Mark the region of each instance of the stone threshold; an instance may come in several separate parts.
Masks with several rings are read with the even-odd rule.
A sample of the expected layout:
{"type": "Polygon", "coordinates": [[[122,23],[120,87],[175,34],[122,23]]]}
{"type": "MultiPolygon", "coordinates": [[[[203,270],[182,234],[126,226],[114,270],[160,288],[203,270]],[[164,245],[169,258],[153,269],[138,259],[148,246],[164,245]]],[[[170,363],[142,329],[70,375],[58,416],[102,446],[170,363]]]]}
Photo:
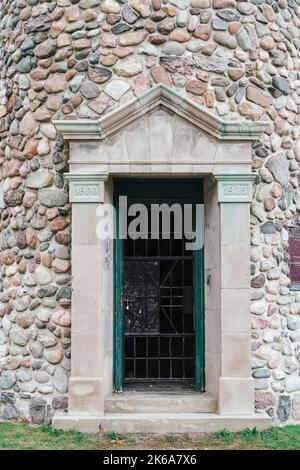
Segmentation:
{"type": "Polygon", "coordinates": [[[234,432],[240,431],[246,428],[261,430],[265,429],[271,426],[271,418],[264,414],[242,415],[221,415],[214,413],[106,413],[101,421],[101,428],[110,431],[114,431],[122,433],[153,433],[157,434],[174,433],[207,433],[220,431],[224,429],[234,432]]]}
{"type": "Polygon", "coordinates": [[[131,413],[164,413],[167,409],[169,413],[196,412],[200,412],[207,413],[216,412],[217,408],[217,399],[214,397],[204,393],[183,393],[178,392],[170,394],[166,393],[152,392],[151,394],[143,392],[126,391],[118,394],[114,394],[109,398],[105,399],[104,409],[106,413],[120,413],[124,412],[131,413]]]}
{"type": "Polygon", "coordinates": [[[224,429],[233,432],[241,431],[246,428],[253,429],[262,430],[271,426],[271,418],[264,413],[248,415],[220,415],[216,413],[126,413],[106,413],[102,416],[82,414],[71,414],[60,412],[56,412],[53,418],[52,425],[54,429],[62,429],[66,431],[73,430],[85,433],[97,433],[100,429],[122,433],[152,433],[156,434],[177,433],[207,433],[220,431],[224,429]]]}

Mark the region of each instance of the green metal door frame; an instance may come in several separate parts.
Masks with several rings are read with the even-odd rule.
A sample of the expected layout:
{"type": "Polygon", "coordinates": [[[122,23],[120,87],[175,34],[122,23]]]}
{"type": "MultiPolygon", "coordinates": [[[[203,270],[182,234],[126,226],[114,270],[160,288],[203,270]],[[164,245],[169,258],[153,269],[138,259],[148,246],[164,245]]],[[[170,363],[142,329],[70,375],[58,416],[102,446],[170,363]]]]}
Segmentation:
{"type": "MultiPolygon", "coordinates": [[[[121,392],[123,384],[124,333],[123,328],[122,293],[123,279],[123,241],[119,237],[119,226],[120,222],[118,200],[119,195],[126,195],[128,199],[128,203],[135,202],[165,202],[203,203],[203,185],[201,179],[177,179],[132,178],[130,179],[118,179],[114,181],[114,203],[116,211],[116,218],[114,248],[114,331],[113,343],[114,345],[113,356],[113,387],[115,392],[121,392]],[[180,191],[180,198],[177,196],[180,191]]],[[[194,271],[193,275],[194,285],[194,311],[195,333],[195,387],[197,391],[204,391],[205,383],[205,377],[204,372],[205,364],[204,343],[205,345],[204,330],[204,246],[201,250],[196,250],[194,256],[194,271]]]]}

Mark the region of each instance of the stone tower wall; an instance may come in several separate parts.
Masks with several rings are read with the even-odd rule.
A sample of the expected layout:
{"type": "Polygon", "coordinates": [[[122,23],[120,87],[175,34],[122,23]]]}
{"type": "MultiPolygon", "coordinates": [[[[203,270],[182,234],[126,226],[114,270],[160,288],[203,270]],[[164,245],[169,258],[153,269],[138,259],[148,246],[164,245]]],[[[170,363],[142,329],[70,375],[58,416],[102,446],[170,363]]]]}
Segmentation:
{"type": "Polygon", "coordinates": [[[65,409],[70,361],[70,267],[70,209],[63,173],[67,170],[68,150],[50,122],[55,118],[77,118],[96,119],[159,82],[171,86],[224,119],[270,120],[266,134],[253,147],[253,169],[257,172],[255,196],[251,207],[252,275],[252,345],[257,411],[266,410],[278,422],[300,421],[300,293],[289,291],[288,240],[289,227],[297,226],[300,209],[299,168],[300,155],[299,122],[300,84],[299,64],[300,50],[300,0],[255,0],[251,1],[219,0],[56,0],[0,0],[0,345],[0,419],[28,419],[35,423],[50,423],[54,409],[65,409]]]}

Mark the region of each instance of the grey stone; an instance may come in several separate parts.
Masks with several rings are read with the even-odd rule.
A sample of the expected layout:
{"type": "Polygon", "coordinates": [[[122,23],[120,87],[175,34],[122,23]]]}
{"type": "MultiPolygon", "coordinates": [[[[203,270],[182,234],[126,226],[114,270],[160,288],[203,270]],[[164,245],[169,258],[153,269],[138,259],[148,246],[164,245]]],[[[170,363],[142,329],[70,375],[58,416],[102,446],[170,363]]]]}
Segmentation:
{"type": "Polygon", "coordinates": [[[15,393],[13,392],[1,392],[0,395],[0,403],[5,403],[13,404],[15,400],[15,393]]]}
{"type": "Polygon", "coordinates": [[[59,300],[63,298],[70,299],[71,299],[71,288],[69,287],[61,287],[58,291],[56,297],[57,300],[59,300]]]}
{"type": "Polygon", "coordinates": [[[32,68],[31,59],[28,55],[20,60],[16,66],[16,71],[20,73],[28,73],[30,72],[32,68]]]}
{"type": "Polygon", "coordinates": [[[16,381],[16,376],[15,372],[11,371],[3,371],[0,376],[0,388],[1,388],[5,390],[12,388],[15,385],[16,381]]]}
{"type": "Polygon", "coordinates": [[[293,375],[286,378],[285,383],[286,391],[290,393],[292,392],[299,391],[300,389],[300,376],[298,375],[293,375]]]}
{"type": "Polygon", "coordinates": [[[254,378],[267,378],[271,376],[271,371],[267,369],[258,369],[260,370],[255,370],[252,375],[253,375],[254,378]]]}
{"type": "Polygon", "coordinates": [[[246,15],[250,15],[254,14],[257,10],[257,7],[251,3],[247,2],[239,2],[237,5],[237,9],[241,14],[246,15]]]}
{"type": "Polygon", "coordinates": [[[76,76],[71,80],[69,85],[70,89],[73,93],[76,93],[79,89],[84,79],[84,75],[82,74],[78,74],[80,75],[74,75],[76,76]]]}
{"type": "Polygon", "coordinates": [[[227,68],[228,64],[228,60],[223,58],[206,58],[202,57],[194,56],[195,63],[197,67],[209,72],[222,73],[224,73],[227,68]]]}
{"type": "Polygon", "coordinates": [[[61,367],[57,367],[55,371],[53,376],[52,383],[54,387],[58,392],[62,393],[66,393],[68,389],[68,378],[66,374],[62,368],[61,367]]]}
{"type": "Polygon", "coordinates": [[[20,415],[20,413],[19,411],[14,404],[6,404],[3,411],[2,418],[3,420],[7,420],[18,419],[20,415]]]}
{"type": "Polygon", "coordinates": [[[212,25],[213,29],[217,30],[226,31],[228,27],[228,24],[224,21],[217,17],[214,17],[212,21],[212,25]]]}
{"type": "Polygon", "coordinates": [[[21,46],[21,50],[23,51],[26,51],[35,47],[36,43],[33,37],[28,37],[22,42],[21,46]]]}
{"type": "Polygon", "coordinates": [[[16,190],[8,190],[4,195],[4,201],[8,207],[14,207],[22,204],[23,198],[25,193],[24,190],[20,189],[16,190]]]}
{"type": "Polygon", "coordinates": [[[21,369],[17,371],[16,376],[17,374],[17,379],[21,382],[26,382],[32,379],[32,374],[29,370],[25,369],[21,369]]]}
{"type": "Polygon", "coordinates": [[[85,24],[83,20],[81,20],[74,22],[70,23],[66,26],[65,31],[68,33],[72,33],[76,31],[80,30],[84,28],[85,24]]]}
{"type": "Polygon", "coordinates": [[[240,47],[245,51],[249,51],[251,48],[251,42],[249,36],[247,32],[244,28],[240,28],[236,35],[237,41],[240,47]]]}
{"type": "Polygon", "coordinates": [[[218,11],[216,13],[218,17],[227,22],[231,22],[239,20],[240,16],[239,13],[234,10],[229,9],[226,9],[218,11]]]}
{"type": "Polygon", "coordinates": [[[122,14],[122,15],[124,19],[127,23],[132,24],[136,22],[139,17],[139,14],[135,11],[127,4],[123,7],[122,14]]]}
{"type": "Polygon", "coordinates": [[[235,37],[227,32],[219,32],[214,35],[214,40],[219,44],[230,49],[234,49],[237,47],[237,43],[235,37]]]}
{"type": "Polygon", "coordinates": [[[184,45],[174,41],[169,41],[162,46],[162,53],[167,55],[171,55],[180,56],[184,53],[185,49],[185,47],[184,45]]]}
{"type": "MultiPolygon", "coordinates": [[[[38,192],[38,198],[40,203],[49,208],[56,207],[61,207],[68,203],[68,197],[67,193],[63,190],[57,189],[49,189],[43,188],[45,189],[40,189],[38,192]]],[[[47,240],[42,240],[45,241],[47,240]]]]}
{"type": "Polygon", "coordinates": [[[259,23],[261,22],[256,22],[255,26],[256,32],[259,38],[260,38],[269,34],[269,29],[267,25],[265,24],[259,23]]]}
{"type": "Polygon", "coordinates": [[[41,397],[35,397],[31,400],[29,409],[31,418],[33,424],[42,424],[45,422],[46,416],[46,408],[47,404],[46,400],[41,397]]]}
{"type": "Polygon", "coordinates": [[[124,93],[130,89],[130,87],[129,83],[125,82],[124,80],[120,80],[116,78],[112,80],[105,86],[104,90],[106,94],[115,100],[118,101],[124,93]]]}
{"type": "Polygon", "coordinates": [[[149,55],[154,56],[158,56],[159,54],[158,48],[151,44],[145,43],[146,44],[142,44],[138,49],[138,53],[141,54],[149,55]]]}
{"type": "Polygon", "coordinates": [[[85,80],[82,84],[80,88],[80,91],[83,96],[87,99],[90,99],[95,98],[100,94],[101,90],[99,86],[90,80],[85,80]]]}
{"type": "Polygon", "coordinates": [[[289,167],[288,162],[284,155],[283,154],[279,154],[273,156],[268,160],[267,165],[268,168],[272,174],[276,181],[277,181],[284,187],[288,185],[289,179],[289,167]]]}
{"type": "Polygon", "coordinates": [[[290,396],[285,395],[281,395],[279,398],[278,406],[277,411],[277,415],[280,421],[287,421],[290,415],[291,405],[291,400],[290,396]]]}
{"type": "Polygon", "coordinates": [[[288,82],[285,78],[278,75],[277,75],[272,78],[272,83],[273,87],[277,89],[283,93],[284,95],[288,95],[289,91],[289,86],[288,82]]]}
{"type": "Polygon", "coordinates": [[[115,25],[114,25],[111,30],[113,34],[120,34],[125,32],[131,30],[131,28],[128,24],[124,23],[119,23],[115,25]]]}
{"type": "Polygon", "coordinates": [[[13,327],[10,332],[10,334],[9,336],[11,341],[12,341],[19,346],[25,346],[27,343],[29,339],[29,335],[28,331],[18,327],[13,327]]]}
{"type": "Polygon", "coordinates": [[[268,221],[263,224],[262,224],[260,228],[261,228],[261,232],[265,234],[272,234],[276,233],[277,230],[275,224],[273,222],[269,221],[268,221]]]}
{"type": "Polygon", "coordinates": [[[288,329],[293,330],[300,329],[300,316],[292,315],[288,315],[287,320],[287,325],[288,329]]]}
{"type": "Polygon", "coordinates": [[[176,22],[177,26],[182,27],[184,27],[186,25],[188,18],[188,11],[178,10],[176,16],[176,22]]]}
{"type": "Polygon", "coordinates": [[[41,169],[29,175],[27,179],[27,186],[30,188],[34,189],[38,189],[49,186],[52,184],[53,180],[53,173],[50,171],[46,169],[41,169]]]}

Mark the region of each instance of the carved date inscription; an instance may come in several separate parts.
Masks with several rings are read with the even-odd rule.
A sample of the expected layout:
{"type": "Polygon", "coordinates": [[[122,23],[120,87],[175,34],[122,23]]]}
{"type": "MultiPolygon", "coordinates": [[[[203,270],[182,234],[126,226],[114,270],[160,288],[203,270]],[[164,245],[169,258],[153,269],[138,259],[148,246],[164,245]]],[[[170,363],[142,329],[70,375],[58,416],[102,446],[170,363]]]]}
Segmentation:
{"type": "Polygon", "coordinates": [[[227,196],[244,196],[248,194],[248,187],[247,183],[246,185],[239,184],[237,185],[231,184],[225,184],[224,187],[224,195],[227,196]]]}
{"type": "Polygon", "coordinates": [[[75,189],[74,187],[75,192],[75,196],[80,197],[87,196],[97,196],[99,193],[99,186],[97,185],[75,185],[75,189]]]}

